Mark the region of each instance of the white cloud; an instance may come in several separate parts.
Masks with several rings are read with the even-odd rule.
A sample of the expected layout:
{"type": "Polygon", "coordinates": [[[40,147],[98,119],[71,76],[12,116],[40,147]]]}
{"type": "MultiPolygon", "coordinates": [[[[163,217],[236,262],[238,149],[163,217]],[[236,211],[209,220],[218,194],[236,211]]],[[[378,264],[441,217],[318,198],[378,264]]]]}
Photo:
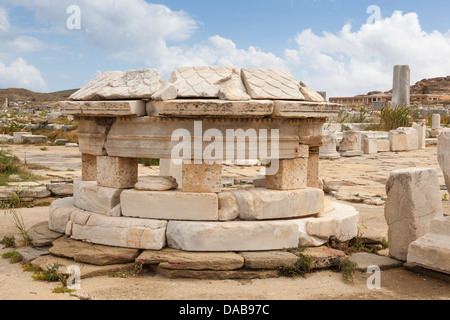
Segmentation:
{"type": "Polygon", "coordinates": [[[350,24],[345,25],[338,34],[326,33],[317,36],[310,30],[305,30],[297,35],[295,39],[298,48],[293,50],[285,50],[285,56],[286,62],[296,74],[318,90],[327,90],[330,96],[356,95],[374,90],[388,90],[392,89],[393,66],[398,64],[405,65],[410,65],[412,82],[431,77],[450,75],[450,31],[445,34],[436,31],[429,33],[422,30],[417,13],[404,14],[397,11],[391,17],[383,19],[373,24],[365,24],[358,31],[353,31],[350,24]]]}
{"type": "Polygon", "coordinates": [[[35,66],[29,65],[27,61],[22,58],[18,58],[11,63],[12,64],[6,65],[0,61],[0,88],[24,88],[35,91],[44,92],[48,91],[47,85],[40,72],[35,66]]]}

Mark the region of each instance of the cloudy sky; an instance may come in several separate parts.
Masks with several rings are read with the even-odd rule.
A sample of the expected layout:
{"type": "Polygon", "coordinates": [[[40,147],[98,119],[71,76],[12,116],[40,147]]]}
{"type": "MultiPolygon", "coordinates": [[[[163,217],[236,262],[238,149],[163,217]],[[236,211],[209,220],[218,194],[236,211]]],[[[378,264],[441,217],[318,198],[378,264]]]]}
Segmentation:
{"type": "Polygon", "coordinates": [[[192,65],[232,65],[238,67],[264,67],[290,70],[296,77],[319,91],[327,91],[328,96],[352,96],[374,90],[386,91],[392,89],[392,73],[394,64],[407,64],[411,66],[412,84],[422,79],[450,75],[450,2],[446,0],[395,0],[212,0],[170,0],[166,1],[122,0],[0,0],[0,88],[18,87],[43,92],[50,92],[81,87],[104,71],[156,68],[167,81],[172,71],[181,66],[192,65]]]}

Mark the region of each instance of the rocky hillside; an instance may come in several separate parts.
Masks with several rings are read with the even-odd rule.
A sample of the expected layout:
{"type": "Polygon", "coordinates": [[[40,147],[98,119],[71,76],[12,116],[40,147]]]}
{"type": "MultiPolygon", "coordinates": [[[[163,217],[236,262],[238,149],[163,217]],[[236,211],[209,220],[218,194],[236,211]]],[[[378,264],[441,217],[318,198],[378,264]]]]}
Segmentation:
{"type": "Polygon", "coordinates": [[[46,102],[57,102],[67,98],[77,90],[69,90],[51,93],[39,93],[24,89],[11,88],[9,89],[0,89],[0,106],[7,97],[9,101],[20,100],[25,100],[36,103],[41,102],[41,103],[46,102]]]}
{"type": "Polygon", "coordinates": [[[411,87],[411,93],[416,94],[422,94],[426,93],[427,94],[450,95],[450,76],[445,77],[436,78],[428,79],[424,79],[418,82],[411,87]]]}

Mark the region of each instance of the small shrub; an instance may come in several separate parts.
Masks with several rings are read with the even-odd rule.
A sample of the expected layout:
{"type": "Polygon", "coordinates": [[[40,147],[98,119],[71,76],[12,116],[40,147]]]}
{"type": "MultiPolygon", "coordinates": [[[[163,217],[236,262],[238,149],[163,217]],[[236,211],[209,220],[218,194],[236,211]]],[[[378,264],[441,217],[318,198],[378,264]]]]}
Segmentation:
{"type": "Polygon", "coordinates": [[[53,264],[49,266],[48,265],[46,270],[37,272],[33,275],[32,274],[33,279],[42,281],[53,282],[57,282],[63,280],[64,275],[58,272],[58,269],[64,265],[57,263],[53,263],[53,264]]]}
{"type": "Polygon", "coordinates": [[[445,193],[442,198],[443,203],[444,202],[448,201],[448,195],[449,194],[445,193]]]}
{"type": "Polygon", "coordinates": [[[410,127],[410,117],[411,111],[410,107],[406,106],[397,106],[395,107],[383,106],[381,110],[380,117],[380,124],[383,129],[387,131],[395,130],[400,127],[410,127]]]}
{"type": "Polygon", "coordinates": [[[59,294],[69,293],[73,293],[75,290],[67,288],[66,286],[59,286],[55,288],[52,291],[52,293],[59,294]]]}
{"type": "Polygon", "coordinates": [[[28,230],[25,225],[22,215],[17,211],[12,208],[10,208],[4,213],[11,215],[13,218],[16,228],[19,232],[21,237],[20,244],[23,246],[28,246],[32,244],[32,240],[28,233],[28,230]]]}
{"type": "Polygon", "coordinates": [[[25,272],[30,272],[37,273],[41,271],[42,270],[38,267],[34,266],[30,263],[29,263],[22,265],[22,270],[25,272]]]}
{"type": "Polygon", "coordinates": [[[4,259],[9,259],[9,263],[12,264],[18,263],[22,261],[21,260],[19,253],[14,250],[3,254],[2,257],[4,259]]]}
{"type": "Polygon", "coordinates": [[[302,254],[298,254],[299,258],[296,262],[293,267],[284,267],[280,269],[280,275],[287,277],[295,277],[299,275],[303,277],[307,274],[311,272],[312,266],[312,259],[310,256],[302,254]]]}
{"type": "Polygon", "coordinates": [[[6,249],[7,248],[14,248],[16,247],[15,238],[14,236],[9,237],[5,236],[0,242],[0,244],[4,245],[6,249]]]}
{"type": "Polygon", "coordinates": [[[334,269],[338,270],[338,271],[342,272],[342,277],[345,282],[353,282],[353,277],[355,272],[357,268],[357,264],[356,263],[351,261],[348,257],[344,259],[335,259],[332,264],[334,269]]]}
{"type": "Polygon", "coordinates": [[[138,161],[139,164],[143,164],[143,165],[148,167],[155,166],[159,166],[160,164],[160,163],[159,159],[146,159],[140,158],[138,161]]]}

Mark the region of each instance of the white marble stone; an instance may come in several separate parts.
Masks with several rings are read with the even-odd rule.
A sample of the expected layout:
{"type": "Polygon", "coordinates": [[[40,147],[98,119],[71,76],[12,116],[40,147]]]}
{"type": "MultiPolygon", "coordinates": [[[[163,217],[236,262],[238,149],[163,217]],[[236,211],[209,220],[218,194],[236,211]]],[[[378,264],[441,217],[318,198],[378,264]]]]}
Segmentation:
{"type": "Polygon", "coordinates": [[[258,251],[279,250],[285,248],[293,248],[298,246],[298,227],[294,222],[288,221],[243,221],[221,222],[192,222],[170,221],[167,227],[167,243],[169,247],[189,251],[258,251]]]}
{"type": "Polygon", "coordinates": [[[325,102],[325,100],[322,95],[321,95],[310,87],[305,83],[302,81],[300,81],[300,90],[303,95],[307,101],[321,102],[325,102]]]}
{"type": "Polygon", "coordinates": [[[390,255],[399,260],[406,261],[408,250],[410,243],[425,235],[429,231],[432,219],[443,217],[443,208],[438,177],[436,169],[429,169],[414,168],[410,169],[396,170],[392,172],[386,185],[387,197],[385,208],[385,216],[388,226],[388,238],[390,255]]]}
{"type": "Polygon", "coordinates": [[[149,219],[154,219],[199,221],[217,221],[219,217],[218,214],[219,207],[217,194],[211,193],[184,193],[178,190],[159,192],[149,191],[127,190],[122,192],[120,201],[122,209],[122,215],[126,217],[133,217],[149,219]]]}
{"type": "Polygon", "coordinates": [[[438,159],[439,163],[444,175],[445,182],[446,182],[447,189],[450,193],[450,129],[448,129],[445,131],[439,136],[438,141],[437,154],[438,152],[438,159]]]}
{"type": "Polygon", "coordinates": [[[69,98],[75,100],[82,100],[86,101],[93,100],[110,100],[133,99],[149,99],[165,84],[160,74],[157,70],[151,69],[143,69],[145,70],[116,71],[106,72],[99,77],[95,79],[75,93],[69,98]]]}
{"type": "Polygon", "coordinates": [[[414,129],[409,127],[399,128],[397,130],[393,130],[389,132],[389,138],[391,151],[393,152],[410,151],[417,150],[419,146],[418,139],[418,131],[414,129]]]}
{"type": "Polygon", "coordinates": [[[241,73],[242,79],[247,89],[248,94],[254,99],[267,99],[290,100],[305,100],[305,98],[300,91],[300,84],[290,72],[282,70],[255,68],[242,68],[241,73]]]}

